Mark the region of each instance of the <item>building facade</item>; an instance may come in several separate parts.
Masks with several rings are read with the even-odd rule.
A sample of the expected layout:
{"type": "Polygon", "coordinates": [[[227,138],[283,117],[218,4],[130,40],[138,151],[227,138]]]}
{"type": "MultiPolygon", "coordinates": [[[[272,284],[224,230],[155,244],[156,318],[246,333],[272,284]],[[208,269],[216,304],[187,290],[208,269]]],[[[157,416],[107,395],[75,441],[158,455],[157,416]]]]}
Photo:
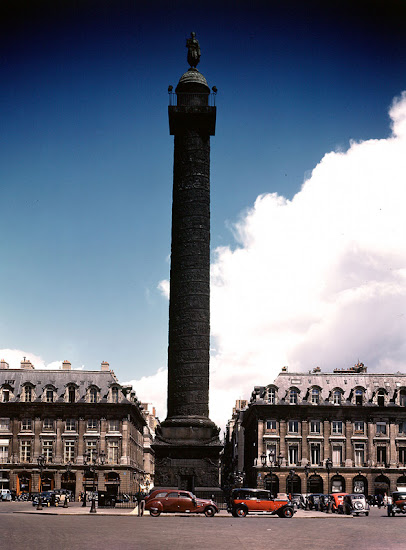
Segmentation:
{"type": "MultiPolygon", "coordinates": [[[[309,373],[289,373],[285,367],[273,383],[265,387],[255,387],[248,406],[242,413],[242,426],[244,430],[244,482],[247,486],[271,489],[273,493],[282,492],[308,493],[317,492],[361,492],[372,495],[392,491],[406,486],[406,375],[401,373],[368,374],[365,366],[361,362],[348,370],[336,370],[332,373],[322,373],[318,367],[309,373]]],[[[229,435],[229,440],[238,444],[239,437],[229,435]]]]}
{"type": "Polygon", "coordinates": [[[102,362],[100,371],[71,370],[71,364],[65,360],[62,370],[37,370],[25,358],[20,369],[10,369],[3,359],[0,364],[0,487],[14,490],[18,494],[38,491],[41,484],[42,490],[71,489],[77,498],[82,491],[105,490],[112,495],[120,492],[131,493],[136,492],[145,476],[144,467],[144,428],[147,424],[140,405],[131,386],[122,387],[107,362],[102,362]],[[104,464],[98,464],[95,476],[88,467],[96,456],[103,456],[104,464]],[[44,456],[45,462],[41,482],[38,461],[40,455],[44,456]]]}

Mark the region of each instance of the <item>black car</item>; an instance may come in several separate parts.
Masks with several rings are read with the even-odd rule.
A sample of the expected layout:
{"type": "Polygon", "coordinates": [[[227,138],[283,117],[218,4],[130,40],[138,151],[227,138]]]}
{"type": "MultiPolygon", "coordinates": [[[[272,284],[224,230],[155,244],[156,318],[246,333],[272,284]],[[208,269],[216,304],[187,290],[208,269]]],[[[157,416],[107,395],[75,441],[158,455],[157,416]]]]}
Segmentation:
{"type": "Polygon", "coordinates": [[[398,514],[403,513],[401,514],[406,514],[406,491],[395,491],[392,495],[392,506],[391,513],[394,517],[396,513],[398,514]]]}
{"type": "Polygon", "coordinates": [[[308,506],[309,510],[314,510],[318,511],[320,508],[320,497],[324,497],[325,496],[321,493],[315,493],[308,495],[307,499],[308,503],[308,506]]]}
{"type": "Polygon", "coordinates": [[[43,491],[43,492],[35,494],[34,495],[32,499],[33,506],[37,506],[39,502],[39,496],[41,496],[41,504],[44,506],[58,505],[60,500],[59,495],[57,495],[52,491],[43,491]]]}
{"type": "Polygon", "coordinates": [[[291,496],[291,502],[296,509],[305,509],[306,505],[304,496],[302,494],[298,493],[293,493],[291,496]]]}

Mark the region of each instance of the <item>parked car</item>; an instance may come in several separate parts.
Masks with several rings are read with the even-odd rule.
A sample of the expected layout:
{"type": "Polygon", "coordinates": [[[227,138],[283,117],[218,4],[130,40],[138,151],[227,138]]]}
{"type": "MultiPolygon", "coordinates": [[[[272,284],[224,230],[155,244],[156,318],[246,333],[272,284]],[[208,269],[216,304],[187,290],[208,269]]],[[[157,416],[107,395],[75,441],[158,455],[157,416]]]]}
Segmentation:
{"type": "Polygon", "coordinates": [[[272,499],[270,491],[258,489],[246,488],[239,488],[232,491],[230,500],[228,510],[234,517],[244,517],[249,513],[266,514],[277,515],[282,518],[292,518],[295,512],[293,504],[287,499],[272,499]]]}
{"type": "Polygon", "coordinates": [[[325,495],[319,493],[313,493],[309,495],[308,495],[307,499],[308,505],[309,510],[319,510],[320,500],[320,498],[325,495]]]}
{"type": "Polygon", "coordinates": [[[0,489],[0,501],[11,501],[12,499],[11,491],[8,489],[0,489]]]}
{"type": "Polygon", "coordinates": [[[203,513],[208,517],[212,517],[219,512],[217,505],[211,500],[197,498],[193,493],[187,491],[169,490],[160,489],[154,491],[145,498],[145,510],[149,511],[151,516],[157,517],[162,513],[203,513]]]}
{"type": "Polygon", "coordinates": [[[321,494],[319,497],[319,505],[318,507],[320,512],[328,512],[329,508],[329,506],[332,506],[332,496],[328,494],[321,494]]]}
{"type": "Polygon", "coordinates": [[[401,514],[406,514],[406,491],[395,491],[392,495],[392,516],[395,516],[396,512],[398,514],[403,513],[401,514]]]}
{"type": "Polygon", "coordinates": [[[303,495],[299,493],[295,493],[291,495],[291,499],[290,499],[294,507],[297,509],[302,508],[300,509],[305,509],[306,505],[306,503],[305,499],[303,495]]]}
{"type": "MultiPolygon", "coordinates": [[[[60,498],[54,491],[44,491],[40,493],[41,497],[41,502],[43,506],[48,506],[48,507],[52,505],[56,506],[59,504],[60,498]]],[[[38,505],[39,497],[39,493],[34,496],[33,496],[32,500],[33,506],[34,506],[38,505]]]]}
{"type": "Polygon", "coordinates": [[[357,515],[363,514],[368,517],[369,513],[370,507],[364,494],[357,493],[345,495],[343,499],[343,512],[348,515],[359,516],[357,515]]]}
{"type": "Polygon", "coordinates": [[[333,493],[331,494],[332,500],[332,512],[342,514],[343,512],[343,502],[344,496],[348,494],[346,493],[333,493]]]}

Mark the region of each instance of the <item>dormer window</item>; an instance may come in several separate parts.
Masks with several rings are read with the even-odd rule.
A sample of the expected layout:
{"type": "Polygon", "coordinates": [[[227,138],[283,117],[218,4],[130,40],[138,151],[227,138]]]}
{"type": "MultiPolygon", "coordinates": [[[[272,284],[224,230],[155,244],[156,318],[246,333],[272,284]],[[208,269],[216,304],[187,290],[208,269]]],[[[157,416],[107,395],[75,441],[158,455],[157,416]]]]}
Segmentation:
{"type": "Polygon", "coordinates": [[[319,389],[315,388],[313,388],[311,392],[311,400],[312,404],[319,404],[320,396],[320,394],[319,389]]]}
{"type": "Polygon", "coordinates": [[[71,403],[75,403],[76,401],[76,390],[75,386],[71,385],[68,388],[68,402],[71,403]]]}
{"type": "Polygon", "coordinates": [[[46,390],[46,402],[49,403],[53,403],[54,401],[54,393],[53,389],[49,388],[47,389],[46,390]]]}
{"type": "Polygon", "coordinates": [[[400,406],[406,406],[406,389],[405,391],[404,389],[400,391],[399,398],[399,402],[400,406]]]}
{"type": "Polygon", "coordinates": [[[289,395],[289,403],[292,404],[297,404],[298,402],[298,391],[295,389],[291,389],[289,395]]]}
{"type": "Polygon", "coordinates": [[[118,403],[119,401],[119,391],[117,387],[113,387],[111,391],[112,398],[112,402],[114,403],[118,403]]]}
{"type": "Polygon", "coordinates": [[[276,402],[276,392],[274,388],[269,388],[268,393],[268,400],[269,404],[275,404],[276,402]]]}
{"type": "Polygon", "coordinates": [[[92,403],[97,403],[98,396],[98,392],[96,388],[90,388],[89,393],[89,402],[92,403]]]}
{"type": "Polygon", "coordinates": [[[362,405],[363,403],[363,397],[364,393],[362,389],[356,389],[355,394],[355,404],[358,405],[362,405]]]}
{"type": "Polygon", "coordinates": [[[27,402],[32,402],[33,400],[33,391],[32,386],[28,385],[27,384],[24,388],[24,401],[27,402]]]}
{"type": "Polygon", "coordinates": [[[378,390],[377,399],[377,404],[379,407],[383,407],[385,404],[385,390],[381,389],[378,390]]]}
{"type": "Polygon", "coordinates": [[[2,401],[5,402],[9,402],[10,400],[10,391],[7,389],[3,389],[2,392],[2,401]]]}
{"type": "Polygon", "coordinates": [[[333,404],[336,405],[340,405],[341,403],[342,395],[340,391],[339,390],[335,390],[333,394],[333,404]]]}

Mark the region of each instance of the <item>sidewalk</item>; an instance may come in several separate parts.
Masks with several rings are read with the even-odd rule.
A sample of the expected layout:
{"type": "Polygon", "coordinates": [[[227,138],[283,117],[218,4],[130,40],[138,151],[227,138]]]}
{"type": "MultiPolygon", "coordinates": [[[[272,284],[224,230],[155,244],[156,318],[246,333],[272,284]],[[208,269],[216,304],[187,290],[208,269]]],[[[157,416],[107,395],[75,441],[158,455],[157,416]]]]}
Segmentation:
{"type": "MultiPolygon", "coordinates": [[[[33,506],[29,509],[15,511],[12,513],[21,514],[48,515],[68,516],[97,516],[101,515],[106,516],[127,516],[138,517],[138,509],[122,508],[97,508],[97,514],[90,514],[90,504],[84,509],[80,503],[70,503],[68,509],[61,506],[55,507],[44,507],[40,512],[33,506]]],[[[328,514],[316,511],[311,511],[299,510],[295,513],[294,518],[325,518],[323,519],[334,518],[340,519],[347,518],[352,518],[352,516],[333,514],[328,514]]],[[[163,514],[159,517],[181,517],[183,516],[206,517],[202,514],[180,514],[175,513],[171,514],[163,514]]],[[[231,515],[223,509],[213,517],[233,519],[231,515]]],[[[266,518],[268,519],[273,516],[265,515],[256,515],[252,514],[247,516],[248,519],[253,518],[266,518]]],[[[149,512],[145,510],[144,517],[150,516],[149,512]]]]}

